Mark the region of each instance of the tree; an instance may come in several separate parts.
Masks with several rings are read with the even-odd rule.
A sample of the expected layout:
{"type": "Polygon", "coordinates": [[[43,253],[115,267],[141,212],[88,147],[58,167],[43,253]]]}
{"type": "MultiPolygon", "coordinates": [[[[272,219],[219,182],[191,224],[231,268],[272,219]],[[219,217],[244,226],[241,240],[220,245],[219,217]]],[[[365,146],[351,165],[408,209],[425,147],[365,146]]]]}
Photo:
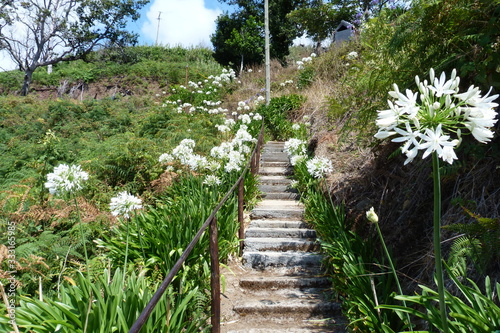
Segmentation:
{"type": "Polygon", "coordinates": [[[212,44],[214,45],[214,58],[223,65],[228,65],[237,71],[240,63],[240,73],[243,68],[244,64],[257,64],[262,63],[264,54],[263,55],[264,42],[263,33],[264,33],[262,25],[258,22],[254,16],[250,16],[246,18],[237,13],[230,14],[232,15],[225,14],[218,16],[216,23],[216,31],[211,37],[212,44]]]}
{"type": "Polygon", "coordinates": [[[289,19],[297,24],[301,32],[307,35],[316,45],[320,45],[321,42],[331,35],[335,29],[342,20],[350,20],[353,16],[355,12],[350,6],[345,6],[348,4],[336,4],[331,2],[325,3],[321,0],[313,0],[309,6],[305,6],[295,10],[288,14],[289,19]]]}
{"type": "MultiPolygon", "coordinates": [[[[299,36],[299,31],[296,24],[287,18],[287,14],[305,4],[307,0],[274,0],[269,2],[269,14],[270,20],[269,24],[270,38],[270,48],[271,57],[278,60],[285,65],[285,59],[289,52],[289,48],[292,44],[294,39],[299,36]]],[[[248,18],[252,15],[256,20],[262,27],[264,24],[264,0],[219,0],[232,5],[236,5],[240,8],[229,18],[235,20],[244,18],[248,18]]],[[[216,49],[218,46],[212,41],[216,49]]]]}
{"type": "Polygon", "coordinates": [[[264,44],[263,27],[256,20],[254,16],[250,16],[244,23],[240,30],[233,29],[231,32],[231,39],[226,40],[226,44],[233,49],[235,53],[239,55],[240,59],[240,75],[243,70],[244,64],[245,54],[248,54],[250,59],[249,63],[257,62],[261,62],[264,48],[264,44]]]}
{"type": "Polygon", "coordinates": [[[21,91],[22,95],[27,95],[34,71],[39,67],[57,63],[61,61],[70,61],[80,59],[84,57],[98,46],[125,45],[136,43],[137,36],[124,30],[128,19],[137,20],[139,17],[138,10],[150,0],[4,0],[1,5],[0,26],[0,50],[7,52],[19,69],[25,73],[23,86],[21,91]]]}

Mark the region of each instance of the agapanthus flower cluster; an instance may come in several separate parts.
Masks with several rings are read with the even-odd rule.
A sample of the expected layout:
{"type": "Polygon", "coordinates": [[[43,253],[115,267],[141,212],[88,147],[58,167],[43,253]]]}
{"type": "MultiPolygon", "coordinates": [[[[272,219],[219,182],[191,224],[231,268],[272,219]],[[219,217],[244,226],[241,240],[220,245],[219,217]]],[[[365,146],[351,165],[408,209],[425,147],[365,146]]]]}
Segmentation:
{"type": "Polygon", "coordinates": [[[215,175],[207,175],[204,180],[203,183],[204,185],[211,186],[216,186],[221,184],[221,182],[220,178],[215,175]]]}
{"type": "Polygon", "coordinates": [[[245,155],[252,151],[250,146],[257,140],[248,132],[248,128],[245,124],[240,126],[231,142],[224,142],[220,145],[212,148],[210,155],[215,158],[222,160],[224,163],[224,170],[227,172],[236,171],[240,171],[246,160],[245,155]]]}
{"type": "Polygon", "coordinates": [[[498,97],[498,95],[489,96],[489,91],[484,97],[478,87],[470,86],[466,92],[459,94],[459,84],[460,80],[454,69],[448,81],[444,72],[439,77],[435,77],[434,69],[430,69],[430,83],[426,79],[422,82],[416,75],[417,93],[407,89],[404,93],[400,92],[398,86],[394,83],[394,90],[388,93],[395,101],[388,100],[389,109],[378,112],[376,123],[379,129],[375,137],[381,139],[396,136],[392,141],[402,143],[402,151],[407,157],[405,164],[411,162],[418,154],[418,150],[425,150],[421,158],[425,158],[435,151],[442,160],[452,164],[457,158],[454,150],[460,143],[465,130],[469,131],[478,142],[485,143],[490,141],[493,136],[492,128],[496,122],[497,112],[493,109],[499,105],[494,102],[498,97]]]}
{"type": "Polygon", "coordinates": [[[254,101],[254,105],[257,106],[264,102],[265,102],[265,97],[261,95],[259,95],[254,101]]]}
{"type": "Polygon", "coordinates": [[[113,216],[122,216],[129,219],[131,213],[135,210],[142,208],[142,200],[136,196],[132,195],[125,191],[119,193],[116,197],[111,198],[110,207],[111,212],[113,216]]]}
{"type": "Polygon", "coordinates": [[[356,51],[352,51],[348,53],[346,57],[349,60],[353,60],[358,58],[358,53],[356,51]]]}
{"type": "Polygon", "coordinates": [[[285,87],[285,86],[293,84],[295,82],[292,80],[287,80],[281,83],[280,84],[281,87],[285,87]]]}
{"type": "Polygon", "coordinates": [[[306,162],[306,166],[309,174],[315,178],[322,178],[327,174],[332,172],[333,171],[333,167],[332,163],[328,158],[324,157],[314,157],[306,162]]]}
{"type": "Polygon", "coordinates": [[[243,124],[250,124],[252,120],[248,114],[240,114],[238,117],[239,121],[240,119],[243,124]]]}
{"type": "Polygon", "coordinates": [[[210,163],[205,157],[194,153],[195,141],[191,139],[185,139],[180,142],[178,146],[173,149],[171,154],[166,153],[159,156],[159,163],[170,163],[177,160],[183,165],[188,166],[191,170],[196,171],[201,169],[208,168],[210,163]]]}
{"type": "Polygon", "coordinates": [[[81,169],[80,165],[72,165],[60,164],[59,166],[55,167],[53,172],[47,175],[47,181],[44,186],[48,189],[51,194],[58,195],[70,194],[82,189],[84,181],[88,180],[88,173],[81,169]]]}
{"type": "Polygon", "coordinates": [[[299,162],[303,161],[307,158],[306,153],[306,144],[307,142],[296,138],[292,138],[285,142],[284,146],[284,150],[288,155],[289,156],[291,165],[294,166],[298,164],[299,162]]]}

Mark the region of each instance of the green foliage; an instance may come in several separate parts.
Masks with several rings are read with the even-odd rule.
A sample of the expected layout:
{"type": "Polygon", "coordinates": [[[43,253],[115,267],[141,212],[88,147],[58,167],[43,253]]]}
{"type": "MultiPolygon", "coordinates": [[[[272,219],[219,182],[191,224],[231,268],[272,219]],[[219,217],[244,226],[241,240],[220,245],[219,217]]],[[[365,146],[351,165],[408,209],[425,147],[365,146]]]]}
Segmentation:
{"type": "Polygon", "coordinates": [[[272,98],[269,105],[261,105],[255,110],[263,116],[267,128],[273,139],[282,140],[291,137],[293,133],[291,126],[293,124],[288,120],[293,117],[293,112],[298,110],[306,99],[302,96],[293,94],[290,95],[272,98]]]}
{"type": "MultiPolygon", "coordinates": [[[[282,64],[286,64],[286,57],[289,53],[289,49],[296,37],[302,35],[296,25],[296,23],[292,21],[286,16],[291,12],[299,7],[307,1],[301,0],[276,0],[269,3],[269,22],[270,44],[270,52],[271,58],[276,59],[282,64]]],[[[255,17],[258,24],[262,27],[264,26],[264,3],[261,1],[241,1],[223,0],[226,2],[238,5],[239,8],[230,15],[224,14],[218,17],[216,31],[212,38],[212,43],[215,49],[216,57],[220,62],[224,56],[224,41],[227,40],[234,29],[240,31],[244,21],[251,17],[255,17]]],[[[230,61],[224,60],[221,64],[229,64],[230,61]]],[[[245,54],[245,58],[248,59],[249,54],[245,54]]],[[[262,53],[259,60],[263,61],[262,53]]],[[[237,63],[232,60],[233,66],[237,63]]],[[[260,35],[265,34],[262,30],[260,35]]],[[[252,52],[252,55],[256,54],[252,52]]]]}
{"type": "MultiPolygon", "coordinates": [[[[20,304],[16,309],[16,322],[19,328],[32,332],[41,333],[64,332],[72,333],[77,332],[127,332],[151,298],[158,284],[150,281],[142,275],[137,276],[135,273],[125,276],[118,268],[112,276],[106,269],[101,273],[96,281],[90,281],[80,273],[76,280],[61,286],[60,297],[44,297],[43,301],[35,298],[21,297],[20,304]],[[124,280],[127,285],[124,289],[124,280]]],[[[205,325],[203,315],[194,315],[190,317],[187,314],[188,309],[196,309],[196,305],[192,301],[197,299],[198,287],[182,293],[167,292],[164,298],[154,309],[141,332],[178,332],[182,330],[188,332],[194,332],[205,325]]],[[[7,318],[2,316],[0,320],[0,328],[6,331],[10,329],[7,318]]]]}
{"type": "MultiPolygon", "coordinates": [[[[142,260],[149,266],[158,268],[164,275],[168,273],[201,226],[211,213],[217,203],[225,193],[226,187],[221,187],[214,190],[202,184],[203,179],[199,177],[188,176],[182,178],[172,185],[162,197],[160,203],[145,214],[139,215],[128,221],[124,221],[115,228],[111,236],[99,241],[98,245],[108,251],[107,255],[120,265],[125,256],[127,231],[127,226],[130,233],[129,248],[129,257],[131,261],[142,260]]],[[[237,248],[236,231],[237,203],[234,197],[223,207],[218,215],[219,219],[220,257],[225,258],[237,248]]],[[[205,263],[209,262],[207,250],[208,246],[208,234],[205,234],[187,260],[186,265],[194,267],[194,263],[201,259],[205,263]]],[[[191,271],[194,275],[190,277],[202,284],[207,280],[197,272],[191,271]]],[[[227,185],[233,185],[228,180],[227,185]]]]}
{"type": "Polygon", "coordinates": [[[500,219],[496,218],[486,218],[478,215],[466,208],[462,207],[468,216],[476,220],[471,223],[456,223],[442,227],[460,234],[465,235],[454,241],[450,253],[449,263],[451,268],[456,275],[466,276],[467,268],[467,259],[469,259],[471,264],[483,275],[492,264],[494,264],[500,253],[500,219]]]}
{"type": "Polygon", "coordinates": [[[314,68],[310,66],[307,66],[303,69],[299,70],[298,74],[297,83],[297,87],[299,90],[304,89],[310,86],[314,81],[316,73],[315,72],[314,68]]]}
{"type": "Polygon", "coordinates": [[[214,58],[220,63],[225,66],[230,66],[235,70],[241,70],[240,66],[243,62],[249,65],[262,63],[264,59],[262,50],[264,46],[262,36],[262,29],[261,22],[257,22],[253,16],[247,18],[235,13],[230,15],[226,13],[218,17],[216,23],[216,31],[211,37],[212,44],[214,45],[214,58]],[[249,36],[251,36],[250,40],[245,39],[249,36]]]}
{"type": "Polygon", "coordinates": [[[397,20],[397,28],[388,46],[398,59],[398,66],[407,70],[409,78],[425,69],[434,68],[437,72],[444,71],[449,73],[455,67],[465,86],[473,84],[483,89],[492,86],[496,89],[500,88],[500,74],[498,70],[498,64],[500,60],[500,48],[498,44],[500,25],[499,13],[500,9],[495,1],[484,0],[473,2],[465,0],[448,0],[432,1],[422,0],[414,3],[411,9],[397,20]]]}
{"type": "Polygon", "coordinates": [[[322,3],[322,1],[313,1],[309,7],[303,7],[290,12],[286,17],[298,25],[300,30],[306,33],[313,41],[317,43],[321,42],[332,35],[333,31],[337,27],[341,20],[347,20],[348,18],[345,14],[345,12],[334,7],[334,3],[322,3]]]}
{"type": "Polygon", "coordinates": [[[332,285],[334,290],[342,300],[345,315],[350,321],[349,327],[354,331],[369,332],[396,332],[402,329],[402,321],[393,311],[380,311],[376,309],[377,304],[394,304],[393,292],[395,287],[388,268],[382,263],[378,264],[373,249],[375,245],[370,239],[363,239],[354,232],[351,225],[346,221],[343,207],[335,207],[316,186],[312,186],[302,195],[306,210],[305,218],[314,228],[317,232],[321,242],[321,248],[326,254],[325,265],[332,280],[332,285]]]}
{"type": "MultiPolygon", "coordinates": [[[[449,311],[448,318],[449,331],[455,333],[496,332],[500,329],[500,308],[498,304],[498,291],[500,287],[500,283],[492,284],[488,276],[485,279],[485,289],[484,293],[473,281],[468,280],[470,287],[460,282],[452,273],[451,278],[460,292],[460,297],[455,296],[446,290],[445,295],[445,300],[449,311]]],[[[412,296],[396,296],[397,299],[413,303],[424,310],[394,306],[389,306],[383,305],[379,308],[390,309],[402,313],[409,313],[425,320],[436,329],[443,330],[443,324],[439,311],[435,304],[438,300],[438,293],[432,289],[425,286],[420,286],[423,293],[412,296]]]]}

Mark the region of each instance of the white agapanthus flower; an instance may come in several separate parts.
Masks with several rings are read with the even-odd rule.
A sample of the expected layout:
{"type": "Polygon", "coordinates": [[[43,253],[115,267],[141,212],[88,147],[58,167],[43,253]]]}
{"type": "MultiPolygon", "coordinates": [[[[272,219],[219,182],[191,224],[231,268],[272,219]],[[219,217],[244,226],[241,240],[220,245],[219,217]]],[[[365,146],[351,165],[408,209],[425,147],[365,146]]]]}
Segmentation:
{"type": "Polygon", "coordinates": [[[169,163],[174,161],[174,157],[171,154],[165,153],[161,155],[160,154],[159,161],[161,163],[169,163]]]}
{"type": "Polygon", "coordinates": [[[228,153],[228,161],[223,169],[227,172],[235,171],[239,171],[241,170],[241,166],[244,164],[245,160],[245,156],[239,152],[234,150],[228,153]]]}
{"type": "Polygon", "coordinates": [[[58,195],[75,192],[83,188],[83,182],[87,180],[89,176],[87,172],[83,171],[79,165],[72,165],[60,164],[59,166],[55,167],[53,172],[47,175],[47,181],[44,186],[48,189],[51,194],[58,195]]]}
{"type": "Polygon", "coordinates": [[[306,160],[307,158],[307,156],[305,155],[294,155],[290,157],[290,163],[293,167],[294,166],[306,160]]]}
{"type": "Polygon", "coordinates": [[[221,184],[221,181],[217,176],[213,175],[207,175],[204,180],[203,183],[204,185],[211,186],[216,186],[221,184]]]}
{"type": "Polygon", "coordinates": [[[258,121],[262,120],[262,116],[258,113],[257,113],[253,116],[253,120],[258,121]]]}
{"type": "Polygon", "coordinates": [[[306,153],[306,144],[307,142],[296,138],[292,138],[288,140],[287,140],[284,145],[284,150],[289,156],[300,155],[305,155],[306,153]]]}
{"type": "Polygon", "coordinates": [[[292,126],[292,130],[293,130],[295,131],[300,130],[300,124],[296,123],[295,122],[292,126]]]}
{"type": "Polygon", "coordinates": [[[348,53],[346,57],[349,60],[353,60],[357,58],[358,58],[358,53],[356,51],[352,51],[348,53]]]}
{"type": "Polygon", "coordinates": [[[230,127],[229,127],[226,125],[215,125],[215,126],[219,132],[224,133],[231,131],[230,127]]]}
{"type": "Polygon", "coordinates": [[[242,121],[243,124],[250,124],[252,120],[251,119],[249,115],[245,114],[242,114],[238,116],[238,119],[242,121]]]}
{"type": "Polygon", "coordinates": [[[228,118],[224,121],[224,125],[225,125],[231,128],[236,124],[235,120],[230,118],[228,118]]]}
{"type": "Polygon", "coordinates": [[[142,208],[142,200],[136,196],[132,195],[125,191],[119,193],[116,197],[111,198],[110,207],[111,212],[113,216],[122,216],[129,219],[131,213],[135,210],[142,208]]]}
{"type": "Polygon", "coordinates": [[[333,169],[332,162],[328,159],[324,157],[315,157],[312,159],[307,161],[306,164],[307,169],[309,174],[315,178],[322,178],[327,174],[333,171],[333,169]]]}
{"type": "Polygon", "coordinates": [[[421,81],[417,75],[415,79],[418,89],[418,93],[407,89],[403,94],[395,83],[394,90],[388,93],[394,100],[388,100],[389,109],[378,111],[378,117],[375,124],[380,128],[374,137],[381,139],[396,136],[391,141],[403,143],[402,151],[407,157],[405,164],[411,162],[418,154],[419,150],[425,150],[421,158],[425,158],[435,151],[442,160],[452,164],[457,158],[454,149],[460,144],[462,135],[468,130],[476,140],[482,143],[487,143],[493,136],[492,128],[497,121],[497,113],[494,109],[499,105],[495,101],[499,95],[489,96],[491,89],[484,97],[477,87],[471,86],[465,93],[459,93],[459,85],[460,79],[453,70],[448,80],[444,72],[437,78],[433,69],[429,72],[430,83],[426,80],[421,81]]]}

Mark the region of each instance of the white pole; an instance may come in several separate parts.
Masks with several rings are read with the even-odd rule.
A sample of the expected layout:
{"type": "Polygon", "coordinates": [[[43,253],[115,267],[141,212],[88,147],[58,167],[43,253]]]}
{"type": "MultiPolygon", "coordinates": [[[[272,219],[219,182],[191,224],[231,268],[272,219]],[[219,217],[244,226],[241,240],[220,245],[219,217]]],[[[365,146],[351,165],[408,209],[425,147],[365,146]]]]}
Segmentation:
{"type": "Polygon", "coordinates": [[[270,99],[270,54],[269,21],[269,5],[268,0],[265,0],[265,55],[265,61],[266,83],[266,105],[269,105],[270,99]]]}
{"type": "Polygon", "coordinates": [[[157,20],[158,20],[157,31],[155,44],[157,47],[158,43],[158,38],[160,25],[161,15],[162,12],[160,10],[157,20]]]}

